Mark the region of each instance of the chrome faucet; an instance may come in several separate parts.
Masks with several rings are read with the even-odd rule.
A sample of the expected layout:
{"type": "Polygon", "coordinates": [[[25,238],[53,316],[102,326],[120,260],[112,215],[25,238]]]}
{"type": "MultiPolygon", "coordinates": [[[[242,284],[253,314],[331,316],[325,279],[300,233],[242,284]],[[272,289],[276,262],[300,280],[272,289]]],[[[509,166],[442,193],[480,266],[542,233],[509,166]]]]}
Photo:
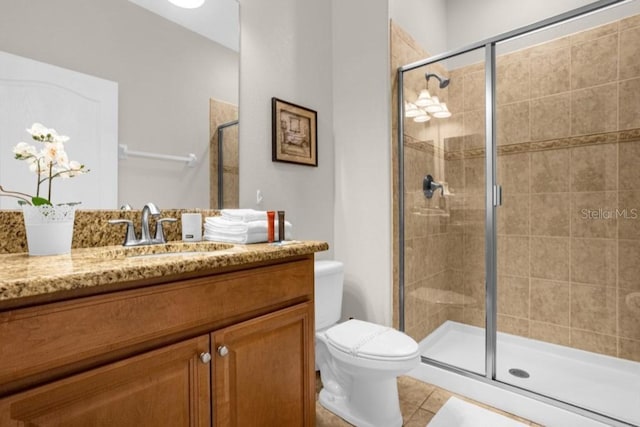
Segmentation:
{"type": "Polygon", "coordinates": [[[149,228],[149,214],[156,218],[160,217],[160,211],[154,203],[149,202],[144,206],[142,210],[141,221],[141,237],[139,241],[140,245],[150,244],[155,243],[152,241],[151,234],[149,228]]]}
{"type": "Polygon", "coordinates": [[[132,221],[128,219],[115,219],[107,221],[111,224],[127,224],[127,230],[123,246],[137,246],[157,244],[161,244],[166,243],[162,224],[165,222],[175,222],[178,220],[174,218],[159,218],[161,213],[158,207],[153,203],[149,202],[143,207],[141,217],[141,232],[140,239],[137,238],[132,221]],[[149,216],[156,218],[156,227],[154,236],[152,239],[149,223],[149,216]]]}

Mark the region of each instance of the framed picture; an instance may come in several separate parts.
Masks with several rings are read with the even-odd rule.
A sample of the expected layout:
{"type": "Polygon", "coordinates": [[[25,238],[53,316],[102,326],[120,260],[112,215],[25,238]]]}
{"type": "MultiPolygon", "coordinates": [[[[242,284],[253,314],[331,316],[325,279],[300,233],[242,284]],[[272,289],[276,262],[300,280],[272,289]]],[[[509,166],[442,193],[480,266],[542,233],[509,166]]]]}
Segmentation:
{"type": "Polygon", "coordinates": [[[272,101],[272,161],[285,162],[313,166],[318,166],[317,151],[317,112],[300,106],[283,101],[274,97],[272,101]]]}

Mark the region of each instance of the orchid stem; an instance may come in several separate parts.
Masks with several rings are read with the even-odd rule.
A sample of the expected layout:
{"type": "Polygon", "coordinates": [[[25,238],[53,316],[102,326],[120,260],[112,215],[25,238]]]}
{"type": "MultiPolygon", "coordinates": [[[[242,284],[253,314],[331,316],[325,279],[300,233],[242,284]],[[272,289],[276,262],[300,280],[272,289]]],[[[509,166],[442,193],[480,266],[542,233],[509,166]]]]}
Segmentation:
{"type": "Polygon", "coordinates": [[[52,174],[53,162],[50,162],[49,167],[49,175],[48,192],[48,196],[47,198],[50,202],[51,200],[51,196],[52,178],[52,174]]]}
{"type": "Polygon", "coordinates": [[[5,190],[1,185],[0,188],[0,196],[11,197],[17,198],[21,200],[23,200],[29,204],[31,204],[31,196],[25,193],[10,191],[5,190]]]}

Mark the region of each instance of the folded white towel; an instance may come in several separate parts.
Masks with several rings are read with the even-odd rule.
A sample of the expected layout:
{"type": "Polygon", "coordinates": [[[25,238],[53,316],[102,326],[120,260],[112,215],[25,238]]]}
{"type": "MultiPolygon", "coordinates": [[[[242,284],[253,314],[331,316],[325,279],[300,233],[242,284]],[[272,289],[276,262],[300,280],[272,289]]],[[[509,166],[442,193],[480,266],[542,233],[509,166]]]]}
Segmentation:
{"type": "Polygon", "coordinates": [[[204,224],[205,228],[215,229],[219,229],[224,231],[228,231],[247,232],[249,223],[238,221],[228,219],[220,216],[214,217],[206,217],[204,224]]]}
{"type": "Polygon", "coordinates": [[[267,211],[259,211],[251,209],[221,209],[221,216],[228,219],[238,221],[247,222],[263,220],[267,220],[267,211]]]}
{"type": "MultiPolygon", "coordinates": [[[[267,229],[254,230],[244,233],[232,232],[228,232],[220,230],[215,230],[207,229],[205,225],[204,240],[209,240],[217,242],[238,243],[258,243],[267,241],[267,229]]],[[[291,240],[293,233],[293,227],[285,222],[285,229],[284,234],[287,240],[291,240]]],[[[278,231],[276,229],[274,238],[278,239],[278,231]]]]}
{"type": "MultiPolygon", "coordinates": [[[[243,222],[231,221],[221,217],[206,217],[204,226],[205,232],[220,232],[226,234],[241,234],[262,232],[266,235],[268,228],[268,221],[264,220],[259,221],[243,222]]],[[[285,220],[285,234],[290,232],[292,228],[292,224],[285,220]]],[[[278,223],[277,219],[274,223],[274,230],[277,235],[278,229],[278,223]]]]}
{"type": "Polygon", "coordinates": [[[261,234],[263,233],[241,234],[210,233],[205,233],[203,236],[204,240],[209,241],[223,242],[227,243],[244,244],[258,243],[267,241],[266,235],[261,234]]]}

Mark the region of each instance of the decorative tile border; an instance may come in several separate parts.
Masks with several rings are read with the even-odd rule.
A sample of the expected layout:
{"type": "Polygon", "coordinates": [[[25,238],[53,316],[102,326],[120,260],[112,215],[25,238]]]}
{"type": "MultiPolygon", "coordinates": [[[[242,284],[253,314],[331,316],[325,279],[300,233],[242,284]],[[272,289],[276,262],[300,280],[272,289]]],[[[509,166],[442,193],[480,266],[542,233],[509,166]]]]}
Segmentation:
{"type": "MultiPolygon", "coordinates": [[[[498,156],[531,152],[563,149],[595,145],[599,145],[640,141],[640,129],[629,130],[590,135],[579,136],[541,141],[536,141],[498,146],[498,156]]],[[[485,148],[473,148],[473,149],[454,151],[445,151],[445,160],[456,160],[481,157],[485,156],[485,148]]]]}

